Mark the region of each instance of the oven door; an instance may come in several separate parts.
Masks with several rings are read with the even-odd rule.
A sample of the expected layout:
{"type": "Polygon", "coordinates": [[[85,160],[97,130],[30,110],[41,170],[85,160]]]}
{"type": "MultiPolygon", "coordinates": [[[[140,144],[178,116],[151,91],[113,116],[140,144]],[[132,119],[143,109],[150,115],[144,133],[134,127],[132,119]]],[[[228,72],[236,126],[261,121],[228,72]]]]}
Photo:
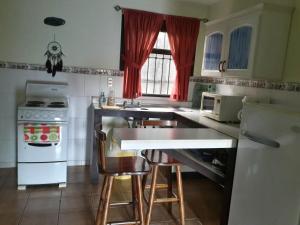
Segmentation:
{"type": "MultiPolygon", "coordinates": [[[[63,122],[46,122],[18,121],[18,162],[52,162],[67,161],[67,150],[68,128],[68,124],[63,122]],[[52,141],[47,141],[40,139],[35,140],[31,142],[25,139],[28,137],[27,130],[32,128],[39,129],[39,125],[40,126],[51,128],[55,127],[57,130],[57,135],[60,137],[56,139],[52,139],[52,141]]],[[[44,134],[39,135],[38,133],[34,135],[38,137],[44,135],[44,134]]]]}

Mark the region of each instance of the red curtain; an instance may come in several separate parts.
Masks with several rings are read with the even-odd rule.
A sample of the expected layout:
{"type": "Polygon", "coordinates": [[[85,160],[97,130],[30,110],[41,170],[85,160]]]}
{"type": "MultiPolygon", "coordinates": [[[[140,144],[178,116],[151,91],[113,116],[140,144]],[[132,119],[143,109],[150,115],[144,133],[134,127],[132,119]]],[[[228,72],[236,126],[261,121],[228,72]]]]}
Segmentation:
{"type": "Polygon", "coordinates": [[[141,96],[141,68],[147,59],[153,48],[157,38],[159,32],[162,26],[163,20],[163,15],[147,12],[128,9],[123,9],[124,19],[124,39],[125,43],[124,58],[124,71],[123,94],[123,98],[135,98],[141,96]]]}
{"type": "Polygon", "coordinates": [[[166,26],[170,44],[171,51],[174,61],[176,68],[176,78],[174,87],[171,94],[171,98],[180,101],[186,101],[188,96],[189,75],[191,75],[194,62],[198,33],[199,33],[200,23],[199,19],[182,17],[176,16],[166,16],[166,26]]]}

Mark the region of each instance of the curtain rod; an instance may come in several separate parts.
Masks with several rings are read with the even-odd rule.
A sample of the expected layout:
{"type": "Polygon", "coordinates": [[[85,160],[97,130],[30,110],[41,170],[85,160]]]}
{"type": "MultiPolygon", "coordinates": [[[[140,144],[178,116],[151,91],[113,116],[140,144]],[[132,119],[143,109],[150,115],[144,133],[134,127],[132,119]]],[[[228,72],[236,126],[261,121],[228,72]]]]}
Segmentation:
{"type": "MultiPolygon", "coordinates": [[[[117,12],[123,9],[124,8],[119,5],[116,5],[113,7],[117,12]]],[[[209,20],[206,18],[200,18],[199,20],[204,23],[207,23],[209,20]]]]}

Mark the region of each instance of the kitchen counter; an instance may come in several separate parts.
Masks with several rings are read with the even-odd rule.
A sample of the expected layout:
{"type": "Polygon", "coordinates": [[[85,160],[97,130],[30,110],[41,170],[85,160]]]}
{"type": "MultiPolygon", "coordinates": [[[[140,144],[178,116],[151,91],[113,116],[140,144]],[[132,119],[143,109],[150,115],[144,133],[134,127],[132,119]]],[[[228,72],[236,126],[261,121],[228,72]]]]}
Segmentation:
{"type": "Polygon", "coordinates": [[[230,136],[234,138],[238,139],[239,133],[239,124],[235,123],[227,123],[219,122],[201,115],[200,111],[198,109],[194,109],[186,107],[174,107],[170,106],[164,107],[159,106],[157,107],[153,105],[145,106],[138,108],[108,108],[102,109],[97,103],[93,103],[92,106],[94,110],[101,110],[103,115],[109,115],[113,116],[117,114],[124,117],[137,115],[145,115],[145,117],[161,118],[170,119],[185,120],[187,124],[189,122],[194,122],[195,127],[197,123],[201,127],[208,127],[230,136]]]}
{"type": "Polygon", "coordinates": [[[218,131],[225,134],[237,139],[238,139],[239,133],[239,124],[235,123],[227,123],[219,122],[201,115],[200,111],[195,109],[188,109],[190,110],[174,112],[176,113],[175,114],[188,119],[195,122],[218,131]]]}
{"type": "MultiPolygon", "coordinates": [[[[221,123],[205,117],[201,115],[199,110],[181,107],[166,107],[151,105],[143,105],[142,107],[130,108],[112,107],[114,108],[99,108],[99,105],[96,103],[91,105],[89,110],[90,120],[90,125],[91,148],[92,158],[91,167],[91,176],[92,182],[98,182],[98,170],[97,153],[98,149],[96,139],[94,133],[94,128],[97,126],[102,125],[102,117],[120,117],[127,118],[132,117],[139,120],[140,119],[155,118],[171,120],[177,120],[179,127],[186,128],[210,128],[238,140],[239,131],[239,124],[231,124],[221,123]]],[[[223,171],[216,167],[210,162],[205,161],[200,157],[199,152],[194,152],[184,149],[167,152],[179,161],[205,176],[206,177],[220,185],[224,188],[223,201],[223,209],[221,219],[221,225],[227,224],[230,204],[236,155],[236,145],[221,150],[227,154],[226,165],[226,169],[223,171]]],[[[216,145],[216,149],[209,149],[212,151],[220,151],[216,145]]]]}
{"type": "MultiPolygon", "coordinates": [[[[234,124],[221,123],[219,122],[202,116],[199,110],[197,110],[185,107],[171,107],[173,106],[166,107],[150,105],[146,105],[142,107],[131,108],[113,107],[104,107],[106,108],[99,107],[98,103],[91,104],[91,128],[103,123],[102,122],[102,117],[111,117],[134,118],[138,120],[140,119],[155,118],[171,120],[178,120],[178,128],[210,128],[238,140],[239,130],[239,124],[234,124]]],[[[220,170],[208,162],[203,161],[198,152],[185,150],[186,151],[172,152],[172,155],[176,155],[178,159],[188,166],[214,181],[222,185],[225,183],[225,177],[224,172],[220,170]]],[[[92,140],[91,141],[93,147],[91,159],[93,160],[92,164],[95,168],[97,164],[95,161],[98,158],[94,156],[97,154],[97,147],[93,135],[91,135],[92,140]]],[[[227,154],[235,159],[236,147],[228,147],[227,154]]],[[[218,149],[217,145],[214,149],[218,149]]]]}

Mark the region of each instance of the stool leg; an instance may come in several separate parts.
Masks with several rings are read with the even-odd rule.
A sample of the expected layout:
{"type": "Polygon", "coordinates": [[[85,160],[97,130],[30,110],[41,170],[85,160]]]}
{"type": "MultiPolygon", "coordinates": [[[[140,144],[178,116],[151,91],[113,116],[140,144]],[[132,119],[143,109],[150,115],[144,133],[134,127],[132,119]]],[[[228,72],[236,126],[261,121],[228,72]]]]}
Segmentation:
{"type": "MultiPolygon", "coordinates": [[[[167,178],[168,190],[167,188],[168,192],[168,198],[171,198],[173,196],[172,185],[172,166],[169,166],[167,170],[167,178]]],[[[168,210],[171,215],[172,213],[172,203],[170,203],[172,202],[168,203],[168,210]]]]}
{"type": "Polygon", "coordinates": [[[148,204],[148,203],[145,193],[145,189],[147,181],[148,175],[143,175],[142,178],[142,186],[143,196],[146,203],[148,204]]]}
{"type": "Polygon", "coordinates": [[[180,166],[177,165],[176,168],[177,183],[178,193],[179,202],[180,214],[181,225],[185,225],[185,217],[184,202],[183,193],[182,182],[181,171],[180,166]]]}
{"type": "Polygon", "coordinates": [[[106,191],[107,177],[108,176],[104,176],[104,178],[101,191],[99,203],[96,217],[96,225],[100,225],[102,214],[103,209],[102,209],[103,207],[103,203],[102,205],[106,191]]]}
{"type": "Polygon", "coordinates": [[[131,180],[132,194],[132,206],[133,218],[137,219],[136,218],[136,201],[137,203],[136,196],[136,182],[134,176],[131,176],[131,180]]]}
{"type": "Polygon", "coordinates": [[[138,208],[140,223],[142,225],[144,225],[144,218],[143,203],[142,194],[143,190],[142,192],[141,177],[139,176],[135,176],[136,181],[137,185],[137,189],[138,201],[138,208]]]}
{"type": "Polygon", "coordinates": [[[112,176],[108,176],[107,185],[107,191],[104,202],[103,217],[101,223],[101,225],[106,225],[107,223],[108,208],[109,208],[110,199],[112,187],[114,177],[112,176]]]}
{"type": "Polygon", "coordinates": [[[152,210],[154,199],[155,194],[155,190],[157,178],[158,166],[153,166],[153,175],[151,185],[150,191],[149,206],[148,206],[146,218],[145,225],[149,225],[150,223],[151,216],[152,210]]]}

